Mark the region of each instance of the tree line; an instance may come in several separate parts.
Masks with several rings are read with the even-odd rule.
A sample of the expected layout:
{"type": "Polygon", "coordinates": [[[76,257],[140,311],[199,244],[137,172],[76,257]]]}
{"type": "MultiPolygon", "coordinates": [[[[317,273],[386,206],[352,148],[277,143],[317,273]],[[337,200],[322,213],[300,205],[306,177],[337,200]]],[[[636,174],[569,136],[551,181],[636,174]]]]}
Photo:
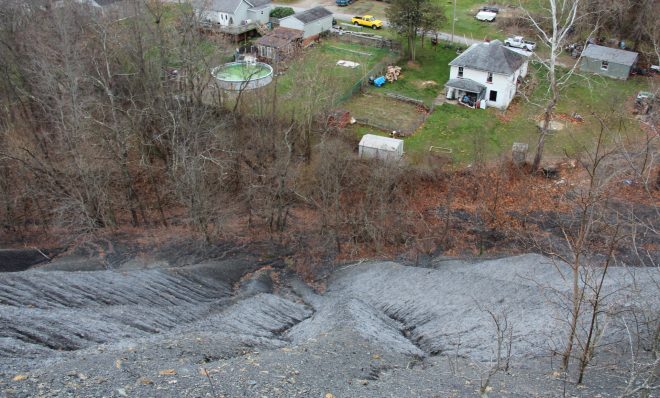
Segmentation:
{"type": "Polygon", "coordinates": [[[171,7],[156,2],[128,1],[122,15],[101,14],[74,2],[65,2],[61,7],[27,7],[16,1],[0,5],[0,67],[4,78],[0,79],[1,122],[0,127],[0,220],[4,233],[14,237],[33,228],[64,232],[73,236],[120,226],[149,227],[184,224],[208,239],[222,236],[228,220],[240,217],[251,228],[261,228],[273,234],[284,232],[292,219],[291,208],[296,205],[311,207],[321,213],[318,234],[332,246],[340,246],[339,229],[344,239],[383,244],[407,239],[387,227],[410,224],[399,220],[405,212],[392,205],[407,188],[403,171],[394,167],[372,167],[354,157],[352,144],[327,133],[328,126],[316,118],[322,107],[324,92],[299,90],[307,100],[287,118],[276,112],[277,90],[250,96],[251,112],[245,111],[247,100],[235,99],[235,106],[227,106],[228,98],[216,85],[209,71],[221,61],[215,49],[209,51],[208,38],[196,28],[196,14],[190,9],[178,8],[173,22],[171,7]]]}

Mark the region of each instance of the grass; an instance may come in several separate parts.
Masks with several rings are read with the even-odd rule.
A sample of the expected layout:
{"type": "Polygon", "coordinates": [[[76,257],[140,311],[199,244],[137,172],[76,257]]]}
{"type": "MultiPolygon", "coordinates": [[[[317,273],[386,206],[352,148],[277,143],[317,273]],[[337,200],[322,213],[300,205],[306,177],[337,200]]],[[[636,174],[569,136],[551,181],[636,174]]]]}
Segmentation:
{"type": "MultiPolygon", "coordinates": [[[[478,110],[447,104],[437,107],[424,124],[413,136],[405,139],[405,150],[414,163],[429,151],[429,146],[437,146],[451,149],[455,160],[462,163],[471,163],[477,159],[492,160],[509,151],[514,142],[528,143],[532,155],[538,138],[536,123],[543,109],[533,103],[542,104],[548,85],[541,83],[535,89],[529,102],[519,98],[512,103],[506,112],[495,109],[478,110]]],[[[600,128],[600,123],[592,114],[608,119],[611,124],[620,130],[624,138],[632,141],[637,140],[643,134],[637,122],[632,119],[629,110],[634,96],[638,91],[649,89],[650,79],[638,77],[623,81],[594,76],[588,78],[574,76],[564,91],[556,110],[556,115],[565,119],[575,111],[586,119],[582,124],[559,119],[566,127],[550,136],[546,143],[546,158],[561,157],[565,154],[580,150],[591,143],[594,135],[600,128]]],[[[404,66],[403,79],[381,89],[371,88],[369,92],[392,91],[427,102],[443,91],[443,85],[448,78],[449,68],[447,64],[456,54],[447,49],[419,48],[418,53],[419,67],[404,66]],[[416,82],[423,80],[437,80],[437,88],[420,88],[416,82]]],[[[530,73],[537,74],[538,82],[546,80],[538,66],[530,65],[530,73]]],[[[372,129],[354,129],[354,134],[374,133],[372,129]]]]}
{"type": "Polygon", "coordinates": [[[391,131],[395,130],[399,131],[412,132],[418,128],[423,119],[423,114],[419,113],[415,105],[396,100],[382,95],[372,93],[357,95],[346,102],[341,106],[351,112],[351,116],[357,119],[366,119],[370,125],[375,125],[384,130],[391,131]]]}
{"type": "Polygon", "coordinates": [[[302,76],[316,77],[320,80],[327,77],[331,77],[333,88],[340,92],[345,92],[390,52],[385,49],[380,49],[332,40],[328,40],[314,48],[307,50],[304,56],[294,61],[290,67],[278,81],[278,92],[282,95],[295,94],[292,90],[297,84],[302,76]],[[360,63],[359,67],[353,69],[335,65],[338,60],[345,60],[360,63]]]}
{"type": "MultiPolygon", "coordinates": [[[[491,3],[480,0],[456,0],[456,18],[454,27],[456,35],[478,40],[486,38],[501,38],[502,34],[497,32],[495,22],[491,23],[478,21],[475,16],[481,6],[491,3]]],[[[435,0],[436,4],[443,8],[447,20],[441,30],[451,32],[452,26],[452,18],[454,10],[453,6],[454,2],[450,0],[435,0]]],[[[497,2],[499,7],[503,7],[502,4],[513,3],[517,4],[517,1],[507,1],[503,2],[497,2]]]]}
{"type": "MultiPolygon", "coordinates": [[[[456,9],[455,34],[461,36],[477,40],[481,40],[485,38],[497,39],[501,39],[505,38],[506,34],[497,28],[497,19],[506,17],[514,13],[519,12],[515,7],[521,6],[531,12],[538,10],[540,6],[539,2],[535,0],[507,0],[501,1],[467,0],[456,0],[456,9]],[[501,9],[495,21],[491,23],[479,21],[474,17],[483,5],[496,5],[501,9]]],[[[452,27],[453,5],[455,3],[451,0],[434,0],[437,4],[443,8],[447,20],[442,29],[443,31],[450,32],[452,27]]]]}
{"type": "MultiPolygon", "coordinates": [[[[454,28],[455,35],[477,40],[482,40],[486,38],[495,39],[504,39],[508,35],[498,28],[497,20],[521,12],[517,7],[522,4],[523,7],[531,12],[538,11],[540,6],[537,0],[501,0],[495,1],[473,0],[456,0],[456,17],[454,28]],[[482,6],[496,4],[501,10],[495,22],[489,23],[476,20],[475,15],[482,6]]],[[[367,0],[355,1],[352,5],[343,8],[343,13],[359,15],[369,14],[382,19],[386,18],[386,12],[387,4],[381,1],[367,0]]],[[[447,20],[439,30],[451,33],[452,29],[452,20],[454,9],[454,0],[432,0],[443,9],[447,20]]],[[[390,31],[382,35],[392,38],[396,37],[396,32],[390,31]]]]}
{"type": "Polygon", "coordinates": [[[352,14],[356,16],[369,15],[373,15],[376,19],[380,19],[382,20],[386,18],[385,11],[387,7],[387,3],[381,1],[359,0],[347,6],[341,8],[341,12],[345,14],[352,14]]]}
{"type": "Polygon", "coordinates": [[[477,154],[483,154],[485,158],[495,157],[516,141],[527,142],[528,132],[533,132],[533,123],[525,123],[521,120],[516,121],[518,126],[506,126],[496,118],[496,110],[479,111],[460,106],[444,105],[435,110],[429,117],[423,127],[413,136],[407,139],[405,145],[405,150],[415,157],[427,152],[430,146],[434,146],[451,149],[454,159],[460,162],[473,162],[477,154]]]}
{"type": "Polygon", "coordinates": [[[447,49],[440,46],[432,47],[427,40],[425,48],[421,48],[421,42],[417,54],[417,59],[415,64],[402,64],[402,75],[400,79],[391,84],[387,84],[381,88],[373,88],[372,90],[395,93],[423,101],[429,107],[433,101],[444,89],[444,83],[449,79],[449,70],[448,63],[457,56],[454,49],[447,49]]]}
{"type": "MultiPolygon", "coordinates": [[[[462,162],[473,162],[480,153],[485,160],[492,160],[509,151],[514,142],[529,143],[530,153],[535,150],[538,137],[536,123],[542,110],[531,103],[518,99],[506,113],[495,109],[480,111],[458,106],[444,105],[436,109],[419,131],[406,142],[407,152],[418,153],[427,151],[430,145],[453,148],[455,159],[462,162]]],[[[595,114],[621,127],[621,133],[628,139],[634,140],[641,136],[642,132],[637,122],[631,120],[630,115],[625,107],[621,107],[621,102],[630,101],[637,91],[646,87],[648,83],[642,79],[625,82],[612,80],[596,79],[591,85],[581,84],[581,78],[575,78],[575,84],[565,90],[556,110],[556,115],[571,115],[574,111],[586,118],[582,124],[561,120],[565,128],[552,134],[547,140],[545,150],[548,158],[561,157],[566,153],[573,153],[591,145],[595,133],[600,130],[600,122],[589,115],[595,114]]],[[[533,99],[541,101],[541,97],[546,88],[541,86],[536,89],[533,99]]]]}
{"type": "Polygon", "coordinates": [[[247,103],[251,101],[256,104],[260,99],[273,97],[273,90],[277,89],[277,107],[278,113],[285,117],[305,117],[310,111],[322,112],[336,104],[351,91],[362,78],[367,75],[368,71],[388,56],[394,55],[387,50],[331,40],[327,40],[312,48],[306,49],[303,55],[291,61],[288,69],[279,72],[273,83],[248,95],[248,97],[255,97],[242,102],[247,103]],[[360,63],[359,67],[353,69],[335,65],[338,60],[345,60],[360,63]]]}

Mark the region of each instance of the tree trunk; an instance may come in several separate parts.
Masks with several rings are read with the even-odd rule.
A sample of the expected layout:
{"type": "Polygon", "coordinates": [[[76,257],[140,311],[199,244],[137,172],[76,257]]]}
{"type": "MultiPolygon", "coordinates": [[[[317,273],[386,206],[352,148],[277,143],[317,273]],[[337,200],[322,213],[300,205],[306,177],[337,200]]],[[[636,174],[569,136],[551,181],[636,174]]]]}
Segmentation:
{"type": "Polygon", "coordinates": [[[563,371],[567,371],[569,366],[570,358],[574,344],[575,337],[577,332],[577,325],[579,317],[580,304],[579,277],[580,272],[579,261],[579,257],[573,267],[572,292],[572,312],[569,327],[569,334],[564,352],[562,355],[562,363],[561,368],[563,371]]]}

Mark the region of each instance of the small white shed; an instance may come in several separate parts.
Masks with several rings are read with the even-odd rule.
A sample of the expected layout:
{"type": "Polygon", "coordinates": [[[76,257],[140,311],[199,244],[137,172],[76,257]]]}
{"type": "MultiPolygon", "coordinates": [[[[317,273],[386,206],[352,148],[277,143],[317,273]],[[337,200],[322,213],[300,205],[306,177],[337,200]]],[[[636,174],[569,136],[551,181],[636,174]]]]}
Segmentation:
{"type": "Polygon", "coordinates": [[[385,160],[399,160],[403,155],[403,147],[404,143],[403,140],[369,134],[365,134],[362,138],[359,144],[359,156],[366,158],[377,158],[385,160]]]}
{"type": "Polygon", "coordinates": [[[300,12],[280,20],[280,26],[286,28],[299,30],[303,31],[303,38],[306,42],[317,37],[323,32],[330,31],[332,27],[333,13],[321,6],[318,6],[302,12],[300,12]]]}

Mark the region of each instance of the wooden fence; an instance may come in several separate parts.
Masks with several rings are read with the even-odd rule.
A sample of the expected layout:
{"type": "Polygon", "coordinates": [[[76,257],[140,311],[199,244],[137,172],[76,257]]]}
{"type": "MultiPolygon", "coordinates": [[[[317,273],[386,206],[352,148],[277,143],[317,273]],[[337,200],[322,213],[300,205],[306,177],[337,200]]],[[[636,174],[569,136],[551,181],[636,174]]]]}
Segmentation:
{"type": "Polygon", "coordinates": [[[343,30],[334,29],[331,34],[332,37],[344,42],[369,46],[377,48],[386,48],[392,51],[400,52],[402,49],[401,43],[395,40],[387,39],[377,35],[343,30]]]}

